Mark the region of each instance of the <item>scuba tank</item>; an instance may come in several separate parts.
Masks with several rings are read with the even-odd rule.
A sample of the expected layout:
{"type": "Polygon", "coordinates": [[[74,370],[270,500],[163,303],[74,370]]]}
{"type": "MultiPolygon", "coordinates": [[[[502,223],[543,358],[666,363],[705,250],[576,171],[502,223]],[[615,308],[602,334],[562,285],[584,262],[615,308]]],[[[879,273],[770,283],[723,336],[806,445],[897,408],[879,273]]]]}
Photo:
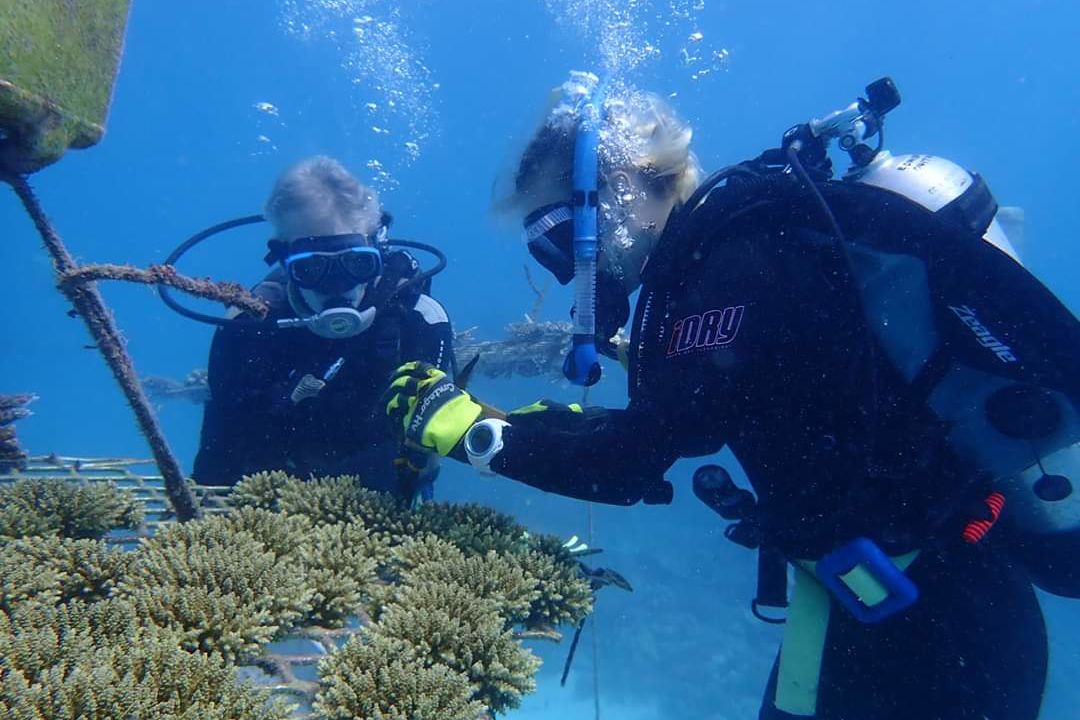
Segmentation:
{"type": "Polygon", "coordinates": [[[984,179],[945,159],[923,154],[893,155],[883,148],[883,119],[901,100],[891,79],[883,78],[866,87],[866,96],[824,117],[797,125],[785,133],[781,146],[752,161],[721,170],[705,181],[672,220],[679,236],[698,244],[669,243],[646,271],[665,272],[696,254],[766,206],[778,217],[806,223],[806,214],[791,210],[813,203],[832,236],[833,250],[862,306],[869,338],[908,385],[914,404],[929,409],[944,429],[948,445],[972,478],[987,478],[1004,500],[1000,513],[1010,552],[1024,564],[1036,585],[1056,594],[1080,597],[1080,383],[1080,324],[1072,313],[1022,265],[1000,219],[998,206],[984,179]],[[851,160],[851,167],[836,181],[827,149],[834,139],[851,160]]]}
{"type": "Polygon", "coordinates": [[[973,196],[978,194],[982,212],[988,212],[992,207],[993,215],[982,235],[984,240],[1019,262],[1019,256],[998,218],[1002,211],[980,185],[981,179],[949,160],[931,155],[909,154],[894,156],[886,150],[879,150],[872,161],[864,167],[854,166],[845,179],[857,183],[880,188],[902,196],[933,212],[937,212],[971,192],[973,196]]]}
{"type": "Polygon", "coordinates": [[[842,182],[883,190],[925,210],[930,220],[952,227],[956,243],[921,254],[923,263],[910,263],[910,256],[862,247],[852,248],[852,271],[875,339],[939,418],[947,423],[950,447],[964,460],[988,475],[1005,500],[1002,518],[1013,534],[1013,550],[1042,588],[1061,595],[1080,596],[1080,569],[1072,570],[1080,543],[1080,388],[1075,374],[1080,367],[1080,327],[1075,316],[1024,268],[998,217],[1000,210],[984,180],[946,159],[922,154],[893,155],[879,147],[871,155],[858,139],[860,115],[873,114],[864,127],[880,126],[881,80],[867,88],[869,100],[809,125],[823,136],[836,135],[853,160],[842,182]],[[914,304],[912,319],[930,319],[921,334],[918,323],[887,325],[883,321],[897,305],[897,291],[920,289],[921,293],[902,292],[903,302],[914,304]],[[911,357],[912,345],[925,347],[918,357],[911,357]],[[897,271],[907,261],[911,267],[897,271]]]}

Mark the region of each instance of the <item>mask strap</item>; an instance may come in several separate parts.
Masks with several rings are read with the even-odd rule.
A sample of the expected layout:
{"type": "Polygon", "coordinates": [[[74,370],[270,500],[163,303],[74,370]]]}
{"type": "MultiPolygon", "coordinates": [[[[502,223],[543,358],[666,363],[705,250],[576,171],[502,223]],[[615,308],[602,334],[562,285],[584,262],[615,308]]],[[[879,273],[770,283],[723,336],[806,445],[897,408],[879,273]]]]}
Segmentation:
{"type": "Polygon", "coordinates": [[[288,243],[276,238],[272,238],[267,243],[268,251],[263,260],[266,265],[271,266],[279,262],[283,262],[288,253],[288,243]]]}
{"type": "Polygon", "coordinates": [[[573,220],[573,212],[568,205],[561,204],[542,214],[535,220],[527,224],[525,229],[527,242],[532,243],[543,237],[555,227],[563,223],[573,220]]]}

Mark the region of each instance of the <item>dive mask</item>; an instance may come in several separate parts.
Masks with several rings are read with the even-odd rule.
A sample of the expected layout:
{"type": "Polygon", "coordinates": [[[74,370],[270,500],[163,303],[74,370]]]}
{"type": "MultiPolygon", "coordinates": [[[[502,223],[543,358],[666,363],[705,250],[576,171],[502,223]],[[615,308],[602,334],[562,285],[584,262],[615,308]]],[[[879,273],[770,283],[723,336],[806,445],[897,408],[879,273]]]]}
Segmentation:
{"type": "Polygon", "coordinates": [[[365,236],[351,234],[303,238],[292,242],[282,262],[290,281],[302,288],[329,294],[340,294],[358,285],[370,283],[382,273],[382,258],[379,250],[366,244],[365,236]]]}
{"type": "MultiPolygon", "coordinates": [[[[574,279],[575,271],[573,249],[573,213],[569,203],[557,203],[541,207],[529,214],[524,221],[524,232],[530,254],[563,285],[567,285],[574,279]]],[[[596,335],[600,352],[611,355],[609,339],[629,320],[630,310],[626,287],[620,277],[608,267],[602,267],[597,275],[595,295],[596,315],[596,335]]]]}

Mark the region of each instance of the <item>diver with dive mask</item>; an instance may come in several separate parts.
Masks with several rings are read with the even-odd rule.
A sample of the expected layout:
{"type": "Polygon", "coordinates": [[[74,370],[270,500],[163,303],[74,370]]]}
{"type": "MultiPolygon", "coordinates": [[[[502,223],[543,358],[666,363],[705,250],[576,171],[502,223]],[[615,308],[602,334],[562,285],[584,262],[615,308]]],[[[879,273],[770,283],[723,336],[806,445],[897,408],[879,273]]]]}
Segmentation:
{"type": "MultiPolygon", "coordinates": [[[[634,212],[630,237],[648,245],[630,334],[628,404],[618,409],[543,401],[504,413],[420,363],[404,364],[387,389],[386,411],[406,439],[485,471],[558,495],[614,505],[670,503],[676,488],[664,476],[678,458],[705,457],[727,446],[745,471],[749,489],[738,487],[719,466],[705,466],[694,477],[694,494],[733,525],[729,539],[759,549],[769,580],[761,584],[753,607],[787,608],[785,634],[760,708],[761,719],[1034,719],[1039,713],[1048,665],[1047,635],[1035,589],[1080,598],[1080,495],[1073,492],[1079,458],[1080,326],[1074,314],[1019,263],[988,185],[978,176],[942,158],[923,154],[893,155],[882,146],[882,120],[899,102],[899,92],[887,77],[867,85],[866,94],[834,113],[794,126],[777,147],[701,180],[689,148],[691,132],[656,95],[641,94],[636,115],[604,121],[605,143],[589,158],[575,152],[593,121],[579,95],[602,99],[579,72],[563,85],[564,102],[549,109],[518,165],[513,195],[500,204],[524,217],[531,253],[564,284],[570,279],[586,291],[604,281],[601,262],[585,273],[578,261],[578,209],[603,205],[599,183],[590,190],[576,181],[580,166],[611,180],[618,168],[644,180],[636,186],[658,194],[653,178],[669,177],[674,210],[649,248],[651,216],[634,212]],[[827,146],[834,141],[852,160],[843,178],[834,178],[827,146]]],[[[616,225],[600,223],[598,254],[622,251],[616,225]]],[[[588,308],[601,328],[605,304],[599,289],[588,308]]]]}
{"type": "Polygon", "coordinates": [[[193,475],[200,484],[233,485],[246,474],[281,469],[301,478],[348,474],[358,476],[365,487],[388,491],[407,501],[429,496],[438,465],[402,471],[395,463],[400,447],[386,428],[376,405],[383,380],[399,363],[420,353],[429,361],[453,373],[452,331],[446,310],[428,294],[431,278],[447,265],[442,251],[423,243],[389,238],[390,215],[380,208],[377,197],[331,158],[315,157],[290,168],[279,178],[263,215],[243,217],[210,227],[183,242],[165,261],[171,265],[204,239],[243,226],[267,221],[275,228],[264,261],[273,268],[251,291],[269,306],[265,319],[234,311],[224,316],[206,315],[178,303],[164,286],[158,289],[163,301],[184,316],[217,326],[211,346],[208,371],[210,390],[193,475]],[[435,256],[438,263],[426,270],[405,248],[423,250],[435,256]]]}

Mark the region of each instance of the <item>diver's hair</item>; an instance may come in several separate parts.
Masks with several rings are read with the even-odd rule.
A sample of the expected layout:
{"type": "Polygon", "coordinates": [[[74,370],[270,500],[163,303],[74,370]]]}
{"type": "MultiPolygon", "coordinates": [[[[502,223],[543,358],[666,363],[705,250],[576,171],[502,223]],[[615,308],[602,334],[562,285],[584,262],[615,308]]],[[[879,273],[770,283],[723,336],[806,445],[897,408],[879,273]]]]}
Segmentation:
{"type": "MultiPolygon", "coordinates": [[[[672,193],[679,203],[686,201],[700,183],[704,172],[690,147],[693,129],[676,115],[672,107],[655,94],[637,92],[624,99],[611,98],[605,103],[606,119],[601,134],[600,170],[602,175],[621,170],[636,170],[643,173],[655,189],[672,193]]],[[[572,192],[574,150],[578,130],[576,122],[570,122],[557,104],[561,93],[556,89],[543,123],[524,151],[514,177],[513,193],[500,204],[503,209],[527,212],[546,204],[565,201],[572,192]]]]}
{"type": "Polygon", "coordinates": [[[289,241],[300,237],[349,233],[372,234],[379,228],[382,215],[377,193],[361,183],[338,161],[326,156],[316,156],[304,160],[285,170],[277,180],[264,209],[265,217],[273,225],[277,239],[289,241]]]}

